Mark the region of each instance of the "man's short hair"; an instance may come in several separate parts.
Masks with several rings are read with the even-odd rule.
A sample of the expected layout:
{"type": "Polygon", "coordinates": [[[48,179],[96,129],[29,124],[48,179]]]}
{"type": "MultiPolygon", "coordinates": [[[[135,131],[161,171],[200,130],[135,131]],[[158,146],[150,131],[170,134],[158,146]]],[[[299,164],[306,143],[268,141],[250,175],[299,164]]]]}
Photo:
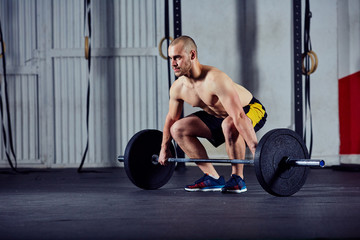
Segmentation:
{"type": "Polygon", "coordinates": [[[171,42],[170,46],[174,46],[179,43],[182,42],[184,45],[184,47],[188,53],[189,52],[192,50],[195,50],[197,57],[197,46],[195,42],[191,37],[184,35],[175,39],[171,42]]]}

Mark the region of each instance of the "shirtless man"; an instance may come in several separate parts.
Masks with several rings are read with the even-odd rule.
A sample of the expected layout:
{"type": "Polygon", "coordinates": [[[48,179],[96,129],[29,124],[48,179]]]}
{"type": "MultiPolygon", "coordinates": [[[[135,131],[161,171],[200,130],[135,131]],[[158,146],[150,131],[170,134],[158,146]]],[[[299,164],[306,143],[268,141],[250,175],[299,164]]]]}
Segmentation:
{"type": "MultiPolygon", "coordinates": [[[[257,144],[257,138],[255,134],[265,123],[267,115],[264,108],[259,101],[255,99],[248,90],[232,81],[232,79],[223,72],[214,67],[200,64],[197,57],[197,47],[193,39],[187,36],[181,36],[173,41],[169,47],[168,51],[174,73],[179,79],[172,84],[170,91],[169,109],[163,131],[163,137],[159,160],[160,164],[165,165],[167,160],[171,155],[169,148],[172,138],[176,141],[190,159],[209,159],[204,147],[198,139],[198,137],[206,138],[216,147],[225,142],[227,153],[230,159],[245,159],[246,144],[254,155],[257,144]],[[193,106],[202,108],[203,110],[180,119],[184,101],[193,106]]],[[[217,191],[238,193],[247,191],[243,173],[243,164],[232,164],[232,174],[230,180],[225,183],[224,177],[219,175],[211,163],[196,163],[205,175],[193,184],[185,187],[186,191],[217,191]]]]}

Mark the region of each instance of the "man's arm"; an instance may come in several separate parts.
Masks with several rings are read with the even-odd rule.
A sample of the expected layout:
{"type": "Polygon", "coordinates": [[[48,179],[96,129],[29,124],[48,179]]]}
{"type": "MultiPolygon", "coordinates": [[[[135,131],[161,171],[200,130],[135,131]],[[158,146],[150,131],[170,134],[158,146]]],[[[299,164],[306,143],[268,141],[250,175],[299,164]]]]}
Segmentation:
{"type": "Polygon", "coordinates": [[[173,124],[178,120],[180,119],[182,111],[183,106],[183,102],[182,102],[178,100],[170,99],[169,104],[169,111],[166,117],[165,124],[163,129],[163,133],[162,148],[164,147],[168,147],[172,139],[170,132],[170,129],[173,124]]]}
{"type": "Polygon", "coordinates": [[[257,138],[254,130],[252,126],[251,122],[244,112],[240,98],[234,86],[234,83],[231,78],[226,75],[227,74],[220,72],[222,73],[216,73],[211,83],[211,88],[212,92],[216,95],[223,106],[225,110],[232,119],[236,128],[241,135],[244,139],[252,153],[255,154],[255,150],[257,145],[257,138]]]}
{"type": "Polygon", "coordinates": [[[163,136],[159,158],[159,163],[163,165],[164,165],[166,161],[170,156],[170,150],[169,146],[171,143],[172,138],[171,136],[170,129],[173,124],[178,120],[180,119],[183,108],[183,100],[179,99],[176,92],[175,93],[176,89],[172,87],[170,91],[169,110],[168,114],[167,114],[163,130],[163,136]]]}

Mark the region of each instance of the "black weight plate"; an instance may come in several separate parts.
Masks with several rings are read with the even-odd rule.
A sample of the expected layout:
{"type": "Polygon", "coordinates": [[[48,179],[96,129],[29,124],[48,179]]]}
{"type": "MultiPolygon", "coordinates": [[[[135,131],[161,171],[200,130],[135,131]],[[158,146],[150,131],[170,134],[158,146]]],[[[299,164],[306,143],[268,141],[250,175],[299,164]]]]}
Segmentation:
{"type": "Polygon", "coordinates": [[[284,158],[289,157],[295,159],[309,159],[308,151],[301,137],[295,132],[289,129],[274,129],[265,134],[260,140],[255,152],[254,164],[256,175],[261,186],[269,193],[276,196],[289,196],[294,194],[299,191],[305,182],[309,171],[309,167],[291,167],[284,164],[284,158]]]}
{"type": "MultiPolygon", "coordinates": [[[[175,163],[169,163],[165,166],[158,164],[152,164],[152,157],[154,154],[159,155],[161,147],[162,137],[162,132],[157,130],[142,130],[134,135],[130,140],[127,145],[125,150],[124,159],[124,164],[125,170],[130,180],[137,186],[144,189],[157,189],[161,187],[167,183],[171,177],[174,171],[175,167],[175,163]]],[[[173,145],[171,145],[171,151],[174,157],[175,155],[175,151],[173,145]]]]}

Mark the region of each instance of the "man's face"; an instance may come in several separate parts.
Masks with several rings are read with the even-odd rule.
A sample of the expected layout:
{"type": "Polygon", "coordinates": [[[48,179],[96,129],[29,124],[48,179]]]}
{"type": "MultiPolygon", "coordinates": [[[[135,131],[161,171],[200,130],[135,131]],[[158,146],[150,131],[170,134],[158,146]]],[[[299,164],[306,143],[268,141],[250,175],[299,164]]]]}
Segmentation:
{"type": "Polygon", "coordinates": [[[168,51],[169,57],[171,60],[171,65],[174,71],[175,76],[179,77],[185,75],[189,76],[190,75],[191,63],[190,54],[186,52],[182,42],[179,43],[173,46],[170,46],[168,51]]]}

